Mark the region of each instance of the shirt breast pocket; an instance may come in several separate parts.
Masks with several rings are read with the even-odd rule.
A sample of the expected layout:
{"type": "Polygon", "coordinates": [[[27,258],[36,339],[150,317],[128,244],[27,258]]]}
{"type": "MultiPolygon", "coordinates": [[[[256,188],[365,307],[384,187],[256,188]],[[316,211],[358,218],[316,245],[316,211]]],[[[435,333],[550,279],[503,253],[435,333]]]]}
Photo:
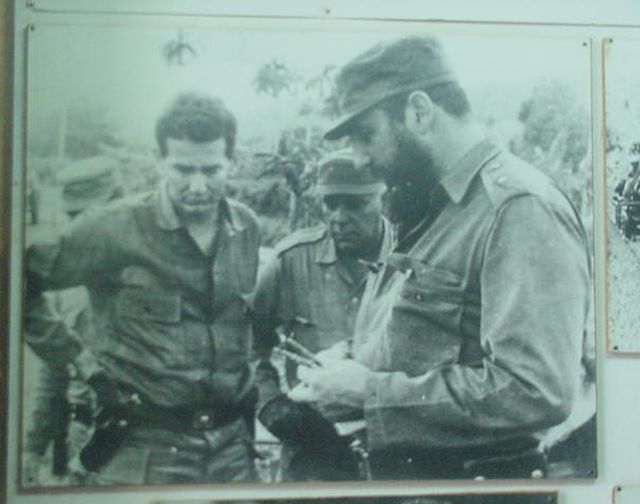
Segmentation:
{"type": "Polygon", "coordinates": [[[118,301],[118,311],[121,316],[154,322],[171,324],[179,322],[180,318],[180,297],[175,295],[170,295],[162,293],[158,293],[142,289],[129,289],[121,291],[118,301]]]}
{"type": "Polygon", "coordinates": [[[150,366],[159,365],[163,367],[173,367],[181,365],[186,357],[183,338],[180,330],[181,310],[180,296],[150,291],[145,289],[132,288],[121,291],[116,302],[117,323],[121,347],[121,351],[131,359],[138,357],[150,366]]]}
{"type": "Polygon", "coordinates": [[[464,304],[464,295],[463,278],[458,274],[417,261],[413,266],[397,296],[392,311],[388,335],[392,366],[411,375],[420,374],[439,366],[457,363],[463,340],[461,329],[461,323],[464,304]]]}

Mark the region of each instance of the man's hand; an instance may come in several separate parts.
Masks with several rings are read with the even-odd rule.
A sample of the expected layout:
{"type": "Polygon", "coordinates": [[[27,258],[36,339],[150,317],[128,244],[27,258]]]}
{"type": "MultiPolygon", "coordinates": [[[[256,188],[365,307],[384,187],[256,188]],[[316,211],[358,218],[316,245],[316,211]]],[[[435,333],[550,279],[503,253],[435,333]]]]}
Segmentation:
{"type": "Polygon", "coordinates": [[[291,399],[298,402],[316,402],[330,404],[337,404],[362,408],[365,402],[366,384],[372,373],[369,369],[353,360],[347,359],[332,359],[325,356],[322,360],[322,366],[311,368],[304,366],[298,366],[298,377],[302,382],[288,394],[291,399]]]}
{"type": "Polygon", "coordinates": [[[329,359],[345,359],[350,358],[351,354],[351,345],[349,341],[340,341],[335,344],[327,349],[321,351],[316,354],[316,358],[321,361],[329,359]]]}

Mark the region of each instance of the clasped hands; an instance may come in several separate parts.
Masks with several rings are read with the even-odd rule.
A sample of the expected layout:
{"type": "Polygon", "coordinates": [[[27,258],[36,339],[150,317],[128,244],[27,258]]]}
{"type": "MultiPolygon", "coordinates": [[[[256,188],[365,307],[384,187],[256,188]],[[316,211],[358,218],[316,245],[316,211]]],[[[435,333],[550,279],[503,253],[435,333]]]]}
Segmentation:
{"type": "Polygon", "coordinates": [[[300,383],[289,392],[290,399],[297,402],[311,402],[329,405],[339,405],[363,408],[365,400],[367,383],[373,373],[367,368],[349,357],[349,345],[345,342],[341,342],[315,355],[319,362],[319,366],[313,367],[298,365],[297,375],[300,383]]]}

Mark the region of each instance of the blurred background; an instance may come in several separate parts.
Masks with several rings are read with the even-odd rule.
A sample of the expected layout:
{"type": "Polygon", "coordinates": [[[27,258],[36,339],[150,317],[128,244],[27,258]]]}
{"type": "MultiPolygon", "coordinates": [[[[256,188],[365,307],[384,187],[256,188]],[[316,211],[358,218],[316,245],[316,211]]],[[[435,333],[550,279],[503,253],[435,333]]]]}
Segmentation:
{"type": "MultiPolygon", "coordinates": [[[[314,178],[314,163],[322,152],[334,148],[321,140],[323,130],[337,115],[333,81],[338,66],[383,38],[398,36],[387,32],[307,31],[106,27],[39,26],[29,35],[28,74],[28,150],[29,224],[46,221],[49,228],[61,218],[56,207],[57,175],[71,161],[97,156],[112,160],[128,193],[151,189],[156,181],[153,133],[157,116],[176,93],[189,89],[206,91],[223,99],[239,120],[236,172],[229,188],[231,194],[254,208],[261,217],[266,246],[271,246],[294,228],[307,224],[318,218],[304,197],[314,178]]],[[[443,41],[477,116],[496,140],[554,177],[573,200],[587,222],[591,221],[589,142],[590,110],[589,53],[578,38],[443,37],[443,41]]]]}

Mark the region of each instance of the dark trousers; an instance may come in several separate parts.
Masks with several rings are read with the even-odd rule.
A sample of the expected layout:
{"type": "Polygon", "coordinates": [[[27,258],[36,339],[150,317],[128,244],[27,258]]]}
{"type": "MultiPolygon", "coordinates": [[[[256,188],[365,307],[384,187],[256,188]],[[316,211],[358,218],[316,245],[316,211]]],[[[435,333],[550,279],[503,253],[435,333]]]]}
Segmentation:
{"type": "Polygon", "coordinates": [[[89,482],[100,485],[131,484],[225,483],[232,482],[257,482],[257,476],[254,465],[253,439],[243,418],[237,420],[214,430],[194,430],[176,431],[153,427],[138,427],[132,428],[108,462],[97,470],[89,482]]]}

